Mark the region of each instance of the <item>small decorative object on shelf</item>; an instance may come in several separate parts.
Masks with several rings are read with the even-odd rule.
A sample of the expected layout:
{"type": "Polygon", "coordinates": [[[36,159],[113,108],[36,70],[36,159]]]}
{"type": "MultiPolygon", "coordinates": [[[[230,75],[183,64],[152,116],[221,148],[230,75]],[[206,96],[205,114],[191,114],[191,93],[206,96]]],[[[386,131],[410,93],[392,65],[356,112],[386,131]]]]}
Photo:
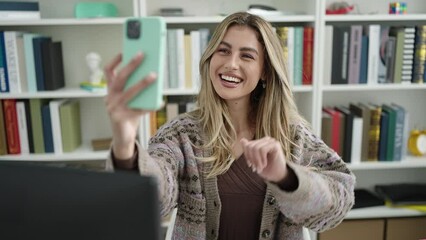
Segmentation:
{"type": "Polygon", "coordinates": [[[75,5],[75,17],[78,18],[89,18],[108,17],[116,17],[117,15],[117,8],[114,4],[105,2],[80,2],[75,5]]]}
{"type": "Polygon", "coordinates": [[[408,142],[408,148],[410,152],[411,153],[416,156],[422,156],[426,154],[426,130],[421,130],[415,129],[411,131],[410,136],[408,142]]]}
{"type": "Polygon", "coordinates": [[[80,83],[80,87],[83,89],[91,91],[105,91],[107,86],[107,85],[103,78],[103,72],[101,69],[100,64],[102,59],[101,58],[99,54],[95,52],[91,52],[86,55],[86,62],[91,73],[90,72],[89,80],[84,82],[80,83]]]}
{"type": "Polygon", "coordinates": [[[329,5],[326,10],[326,14],[348,14],[354,11],[354,5],[350,5],[346,2],[342,2],[344,1],[340,2],[335,2],[329,5]]]}
{"type": "Polygon", "coordinates": [[[406,14],[407,12],[407,4],[404,2],[394,2],[389,4],[389,14],[406,14]]]}

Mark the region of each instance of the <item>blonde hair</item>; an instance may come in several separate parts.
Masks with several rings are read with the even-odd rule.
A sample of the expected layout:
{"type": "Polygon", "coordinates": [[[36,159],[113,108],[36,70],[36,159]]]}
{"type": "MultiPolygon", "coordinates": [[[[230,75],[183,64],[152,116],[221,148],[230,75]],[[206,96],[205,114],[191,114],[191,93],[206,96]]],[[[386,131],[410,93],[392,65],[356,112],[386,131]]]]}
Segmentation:
{"type": "Polygon", "coordinates": [[[286,159],[291,159],[292,134],[290,128],[290,124],[296,122],[305,122],[298,112],[294,101],[290,83],[286,72],[282,46],[271,25],[260,17],[244,12],[239,12],[228,16],[218,25],[200,61],[201,87],[197,100],[199,110],[193,113],[194,117],[198,118],[205,135],[206,141],[202,147],[209,149],[213,155],[201,159],[213,163],[208,176],[217,176],[227,171],[237,156],[232,156],[232,146],[238,136],[231,121],[228,107],[215,91],[210,77],[209,70],[210,61],[217,48],[229,27],[236,25],[249,27],[256,32],[265,52],[264,76],[266,84],[265,90],[260,85],[252,92],[250,118],[255,120],[255,139],[269,136],[279,141],[282,146],[286,159]]]}

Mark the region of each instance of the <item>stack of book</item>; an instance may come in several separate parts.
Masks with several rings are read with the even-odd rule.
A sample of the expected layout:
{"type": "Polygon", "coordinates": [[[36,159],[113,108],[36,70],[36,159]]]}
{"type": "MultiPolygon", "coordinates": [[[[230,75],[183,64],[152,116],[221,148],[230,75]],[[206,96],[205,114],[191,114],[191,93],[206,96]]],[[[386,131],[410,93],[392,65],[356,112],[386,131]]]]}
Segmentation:
{"type": "Polygon", "coordinates": [[[39,4],[38,2],[31,2],[11,1],[1,1],[0,4],[0,20],[21,20],[36,19],[40,19],[40,15],[39,4]]]}

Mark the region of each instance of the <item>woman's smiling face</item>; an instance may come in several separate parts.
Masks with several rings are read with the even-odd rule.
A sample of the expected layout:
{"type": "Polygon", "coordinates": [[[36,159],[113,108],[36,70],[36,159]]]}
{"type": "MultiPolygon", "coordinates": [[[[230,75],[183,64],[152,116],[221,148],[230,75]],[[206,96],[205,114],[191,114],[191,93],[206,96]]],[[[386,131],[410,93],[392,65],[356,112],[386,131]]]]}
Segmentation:
{"type": "Polygon", "coordinates": [[[258,34],[252,29],[246,26],[233,25],[228,29],[223,39],[217,48],[211,59],[210,66],[210,77],[215,90],[218,95],[229,103],[229,100],[237,101],[244,100],[249,100],[251,92],[255,89],[263,73],[264,59],[264,52],[263,47],[258,40],[258,34]]]}

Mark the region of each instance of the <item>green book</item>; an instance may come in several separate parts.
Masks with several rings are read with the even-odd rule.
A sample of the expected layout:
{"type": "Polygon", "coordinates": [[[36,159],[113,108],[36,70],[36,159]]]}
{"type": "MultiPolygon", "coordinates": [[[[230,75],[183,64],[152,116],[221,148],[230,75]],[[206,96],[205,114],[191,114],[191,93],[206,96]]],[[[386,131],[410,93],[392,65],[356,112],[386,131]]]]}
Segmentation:
{"type": "Polygon", "coordinates": [[[34,153],[45,153],[44,137],[43,132],[42,118],[41,107],[46,104],[47,104],[48,100],[46,99],[30,99],[30,106],[31,118],[32,132],[34,148],[34,153]]]}
{"type": "Polygon", "coordinates": [[[383,111],[387,112],[389,117],[388,134],[387,142],[386,155],[386,161],[393,161],[394,159],[395,138],[396,118],[396,112],[394,108],[388,105],[384,104],[382,107],[383,111]]]}
{"type": "Polygon", "coordinates": [[[72,152],[81,145],[82,141],[81,134],[80,111],[80,105],[78,100],[69,100],[61,105],[59,108],[60,121],[62,136],[62,142],[63,152],[72,152]]]}
{"type": "Polygon", "coordinates": [[[299,86],[302,85],[303,67],[303,36],[304,28],[302,27],[295,27],[294,30],[294,77],[293,81],[295,86],[299,86]]]}
{"type": "Polygon", "coordinates": [[[391,27],[390,30],[389,35],[392,36],[396,37],[395,59],[394,72],[394,76],[393,83],[401,83],[402,75],[402,68],[403,56],[404,46],[405,32],[404,27],[391,27]]]}

